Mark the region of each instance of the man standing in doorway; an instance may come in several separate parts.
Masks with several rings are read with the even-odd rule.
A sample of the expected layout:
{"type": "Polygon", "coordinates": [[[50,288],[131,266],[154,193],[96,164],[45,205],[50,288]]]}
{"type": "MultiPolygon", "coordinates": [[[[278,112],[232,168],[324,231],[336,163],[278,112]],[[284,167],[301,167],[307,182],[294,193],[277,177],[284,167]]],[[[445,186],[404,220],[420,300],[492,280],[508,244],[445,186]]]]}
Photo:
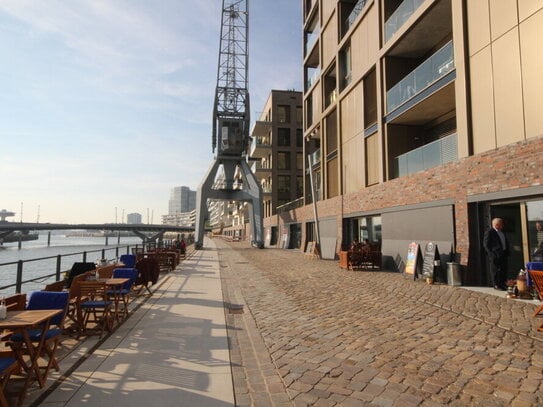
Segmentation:
{"type": "Polygon", "coordinates": [[[502,218],[494,218],[492,221],[492,227],[485,232],[483,241],[483,245],[486,251],[490,261],[490,269],[493,281],[494,288],[500,290],[505,290],[507,275],[507,261],[509,254],[508,244],[507,239],[502,230],[504,225],[502,218]]]}

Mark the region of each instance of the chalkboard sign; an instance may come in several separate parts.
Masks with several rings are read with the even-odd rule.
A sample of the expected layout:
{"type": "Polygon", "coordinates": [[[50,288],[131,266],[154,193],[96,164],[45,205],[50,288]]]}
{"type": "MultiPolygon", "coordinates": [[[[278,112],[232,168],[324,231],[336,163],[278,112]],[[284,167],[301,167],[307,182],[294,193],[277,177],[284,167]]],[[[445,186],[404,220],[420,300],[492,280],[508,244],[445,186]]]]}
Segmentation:
{"type": "Polygon", "coordinates": [[[439,255],[437,246],[434,242],[430,242],[426,245],[423,257],[422,275],[424,279],[425,278],[435,279],[434,272],[439,260],[439,255]]]}
{"type": "Polygon", "coordinates": [[[306,243],[308,244],[307,245],[305,253],[308,254],[312,254],[315,246],[315,242],[314,241],[310,241],[306,243]]]}
{"type": "Polygon", "coordinates": [[[406,259],[405,268],[405,273],[411,275],[415,278],[416,276],[417,264],[419,249],[419,244],[415,242],[409,243],[408,251],[406,259]]]}

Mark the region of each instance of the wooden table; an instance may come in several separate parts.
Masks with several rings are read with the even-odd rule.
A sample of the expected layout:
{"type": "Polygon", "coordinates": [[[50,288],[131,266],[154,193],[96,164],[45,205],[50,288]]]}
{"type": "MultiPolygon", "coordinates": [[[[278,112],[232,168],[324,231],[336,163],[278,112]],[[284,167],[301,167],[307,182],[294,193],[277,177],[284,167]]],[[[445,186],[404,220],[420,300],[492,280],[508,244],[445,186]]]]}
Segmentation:
{"type": "Polygon", "coordinates": [[[38,361],[43,349],[46,335],[45,334],[49,328],[51,319],[63,311],[59,309],[53,310],[38,310],[8,311],[6,319],[0,321],[0,330],[8,330],[14,333],[22,333],[23,339],[20,346],[11,346],[19,363],[25,372],[26,376],[23,388],[19,397],[18,406],[22,405],[27,390],[34,376],[42,389],[45,383],[45,376],[41,373],[38,361]],[[29,331],[32,329],[41,329],[40,341],[36,344],[30,340],[29,331]],[[25,362],[24,355],[26,351],[29,356],[29,360],[25,362]]]}

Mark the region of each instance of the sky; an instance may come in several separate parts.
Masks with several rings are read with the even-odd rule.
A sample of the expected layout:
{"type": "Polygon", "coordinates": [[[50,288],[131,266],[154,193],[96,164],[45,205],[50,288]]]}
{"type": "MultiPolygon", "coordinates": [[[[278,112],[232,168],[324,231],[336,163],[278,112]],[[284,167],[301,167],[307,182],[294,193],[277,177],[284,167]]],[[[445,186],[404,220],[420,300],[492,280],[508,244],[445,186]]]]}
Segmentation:
{"type": "MultiPolygon", "coordinates": [[[[123,222],[127,213],[142,213],[144,222],[161,223],[161,216],[167,213],[170,192],[173,187],[184,185],[196,190],[213,160],[211,141],[213,104],[216,82],[222,0],[0,0],[0,207],[17,213],[10,221],[65,223],[96,223],[123,222]]],[[[250,0],[249,7],[249,87],[252,118],[261,111],[271,89],[302,89],[302,20],[300,0],[250,0]]]]}

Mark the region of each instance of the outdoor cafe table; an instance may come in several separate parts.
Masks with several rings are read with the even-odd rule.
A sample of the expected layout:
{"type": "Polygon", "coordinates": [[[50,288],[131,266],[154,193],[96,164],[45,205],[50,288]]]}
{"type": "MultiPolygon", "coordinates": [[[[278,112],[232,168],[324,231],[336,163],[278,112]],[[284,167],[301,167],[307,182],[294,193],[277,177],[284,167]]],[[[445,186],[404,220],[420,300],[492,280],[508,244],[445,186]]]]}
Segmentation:
{"type": "Polygon", "coordinates": [[[45,383],[45,374],[41,373],[38,362],[44,346],[45,338],[45,333],[49,328],[51,319],[63,311],[59,309],[53,310],[38,310],[8,311],[6,319],[0,321],[0,330],[8,330],[14,333],[21,333],[23,337],[22,345],[12,347],[16,357],[19,363],[26,374],[24,385],[20,395],[18,405],[21,405],[34,375],[42,389],[45,383]],[[30,341],[29,331],[33,329],[41,329],[40,341],[36,344],[30,341]],[[26,351],[29,356],[29,360],[25,362],[24,355],[26,351]]]}

